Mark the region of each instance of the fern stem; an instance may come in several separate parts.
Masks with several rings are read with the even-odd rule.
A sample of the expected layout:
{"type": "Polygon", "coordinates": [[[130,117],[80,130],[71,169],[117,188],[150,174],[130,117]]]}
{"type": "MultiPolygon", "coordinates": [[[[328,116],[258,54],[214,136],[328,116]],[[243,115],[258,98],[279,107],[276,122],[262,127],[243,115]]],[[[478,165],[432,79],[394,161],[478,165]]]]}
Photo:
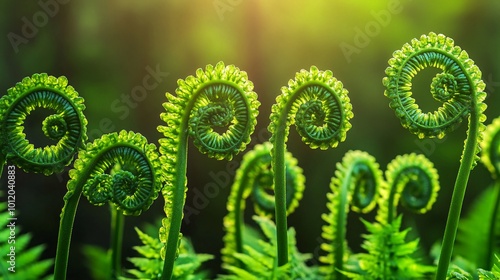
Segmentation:
{"type": "MultiPolygon", "coordinates": [[[[286,174],[284,158],[285,160],[285,143],[284,130],[278,130],[276,134],[276,140],[272,151],[274,160],[275,160],[273,169],[274,173],[275,195],[275,210],[277,234],[277,250],[278,266],[285,265],[288,261],[288,245],[287,226],[286,203],[286,174]]],[[[284,114],[282,115],[286,117],[288,115],[284,114]]]]}
{"type": "Polygon", "coordinates": [[[111,279],[118,279],[121,275],[121,269],[122,247],[123,240],[124,220],[124,216],[122,212],[118,210],[114,205],[110,205],[111,215],[111,279]]]}
{"type": "Polygon", "coordinates": [[[493,267],[494,261],[494,242],[495,238],[496,220],[497,222],[500,206],[500,181],[497,180],[497,181],[494,186],[496,192],[496,198],[493,205],[493,210],[491,218],[489,233],[487,247],[486,262],[486,268],[489,269],[493,267]]]}
{"type": "Polygon", "coordinates": [[[332,275],[331,279],[338,279],[336,280],[346,279],[339,269],[343,269],[343,263],[345,251],[344,252],[345,243],[347,220],[347,209],[349,203],[348,201],[348,197],[350,186],[352,183],[351,179],[352,173],[352,169],[354,166],[353,164],[346,173],[347,175],[342,182],[342,186],[340,190],[340,198],[338,210],[337,223],[337,230],[338,234],[336,235],[337,241],[333,241],[332,245],[336,246],[334,250],[334,259],[335,269],[332,275]]]}
{"type": "Polygon", "coordinates": [[[172,203],[173,206],[168,237],[165,247],[165,260],[163,268],[162,279],[165,280],[170,280],[172,276],[174,264],[178,247],[181,226],[183,215],[183,211],[185,200],[185,187],[187,183],[186,177],[187,167],[187,141],[188,137],[187,133],[181,133],[179,141],[179,146],[177,152],[175,171],[176,173],[176,185],[173,190],[172,203]]]}
{"type": "Polygon", "coordinates": [[[81,179],[76,186],[73,192],[68,192],[65,197],[65,204],[62,211],[58,236],[54,270],[54,279],[62,280],[66,278],[67,267],[68,261],[71,238],[74,221],[76,212],[83,189],[84,182],[81,179]]]}
{"type": "Polygon", "coordinates": [[[2,153],[0,151],[0,178],[2,177],[3,171],[6,161],[6,156],[2,153]]]}
{"type": "Polygon", "coordinates": [[[476,154],[476,148],[478,144],[480,123],[480,113],[475,110],[471,110],[469,129],[467,139],[465,143],[464,150],[453,192],[443,239],[441,251],[436,276],[436,280],[445,280],[451,259],[463,202],[470,173],[474,163],[476,154]]]}

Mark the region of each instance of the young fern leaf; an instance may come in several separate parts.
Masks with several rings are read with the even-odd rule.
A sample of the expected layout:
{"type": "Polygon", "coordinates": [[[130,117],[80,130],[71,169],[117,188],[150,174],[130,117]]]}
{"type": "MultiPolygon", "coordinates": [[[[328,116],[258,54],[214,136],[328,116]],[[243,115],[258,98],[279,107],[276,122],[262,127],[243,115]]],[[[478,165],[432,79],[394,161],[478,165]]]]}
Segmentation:
{"type": "Polygon", "coordinates": [[[329,201],[327,206],[330,211],[328,214],[323,214],[322,218],[328,224],[323,226],[323,231],[322,236],[326,242],[322,244],[321,248],[326,251],[329,255],[320,257],[320,261],[328,265],[324,269],[324,273],[332,279],[341,279],[346,277],[341,272],[344,268],[344,261],[347,257],[347,246],[346,237],[347,215],[350,207],[357,212],[367,213],[376,205],[378,194],[378,189],[383,183],[383,176],[378,164],[374,157],[365,152],[359,151],[348,151],[342,160],[342,162],[337,164],[337,171],[331,181],[330,187],[331,191],[327,196],[329,201]]]}
{"type": "Polygon", "coordinates": [[[423,155],[412,154],[399,155],[388,164],[386,172],[386,182],[380,190],[379,210],[376,219],[381,223],[391,223],[397,214],[397,207],[400,200],[405,207],[414,212],[422,214],[430,210],[437,198],[438,192],[440,188],[438,179],[438,174],[432,163],[423,155]]]}
{"type": "Polygon", "coordinates": [[[278,266],[286,264],[288,260],[287,245],[286,196],[285,150],[290,126],[294,124],[303,141],[312,148],[326,149],[330,147],[336,147],[338,143],[345,140],[347,131],[352,127],[349,121],[353,116],[352,109],[349,98],[341,82],[336,79],[331,71],[321,71],[313,65],[309,71],[303,70],[297,73],[294,80],[290,80],[287,87],[282,87],[282,93],[276,99],[277,103],[273,105],[268,128],[272,135],[270,141],[273,145],[272,153],[272,162],[274,177],[276,204],[276,222],[278,241],[278,266]]]}
{"type": "Polygon", "coordinates": [[[420,39],[413,39],[410,44],[405,44],[401,50],[397,50],[389,61],[389,66],[385,71],[387,76],[382,80],[386,89],[384,94],[391,100],[390,105],[394,110],[402,125],[420,138],[429,137],[443,138],[446,133],[453,131],[461,122],[468,115],[469,125],[460,166],[456,180],[443,240],[443,244],[438,267],[437,280],[445,280],[451,257],[460,215],[470,171],[475,165],[478,158],[479,146],[486,117],[483,113],[487,106],[483,102],[486,96],[484,83],[481,79],[481,72],[464,50],[454,44],[454,40],[441,34],[429,33],[429,35],[422,35],[420,39]],[[435,111],[423,113],[412,96],[412,80],[417,73],[426,67],[434,67],[444,71],[435,76],[431,84],[431,93],[436,100],[444,104],[435,111]]]}
{"type": "Polygon", "coordinates": [[[70,164],[74,156],[87,140],[86,131],[87,120],[83,114],[84,107],[83,100],[78,94],[73,87],[68,85],[68,80],[63,76],[58,78],[42,73],[27,77],[8,90],[6,94],[0,100],[0,176],[6,159],[10,161],[27,172],[41,173],[48,175],[62,171],[64,167],[70,164]],[[42,123],[42,129],[45,136],[56,144],[43,147],[37,147],[26,138],[25,121],[36,108],[43,108],[52,112],[42,123]]]}
{"type": "MultiPolygon", "coordinates": [[[[151,236],[137,228],[135,229],[143,245],[134,247],[140,256],[127,259],[137,268],[127,270],[128,273],[136,278],[120,277],[121,280],[142,279],[160,279],[163,267],[163,261],[160,254],[163,244],[159,239],[151,236]]],[[[207,279],[207,272],[200,270],[201,264],[213,258],[213,256],[205,254],[196,254],[190,241],[185,238],[182,238],[180,244],[179,251],[179,255],[175,262],[173,273],[173,279],[184,280],[207,279]]]]}
{"type": "MultiPolygon", "coordinates": [[[[32,237],[30,233],[20,233],[19,227],[17,226],[13,229],[8,225],[11,217],[9,215],[6,202],[0,202],[0,240],[3,240],[0,244],[0,253],[2,257],[0,264],[0,279],[19,280],[52,279],[52,276],[47,275],[53,264],[53,259],[41,259],[42,253],[45,248],[44,245],[29,246],[32,237]],[[11,230],[14,230],[15,236],[15,239],[8,239],[11,235],[11,230]],[[15,247],[15,251],[11,251],[10,247],[15,247]],[[8,242],[13,240],[16,243],[8,242]],[[11,254],[14,259],[11,259],[11,254]]],[[[5,194],[0,193],[0,197],[5,194]]]]}
{"type": "Polygon", "coordinates": [[[289,262],[283,266],[277,266],[277,250],[276,252],[277,241],[276,226],[268,217],[254,216],[254,220],[258,223],[265,237],[259,237],[249,244],[257,244],[257,246],[244,245],[243,249],[244,253],[234,252],[234,258],[239,261],[242,265],[223,263],[223,268],[231,273],[228,275],[221,275],[216,279],[225,280],[237,280],[241,279],[254,280],[294,279],[323,279],[315,268],[308,267],[305,262],[310,259],[310,255],[301,253],[297,250],[296,245],[295,231],[292,227],[288,230],[289,262]],[[266,238],[269,242],[265,242],[266,238]]]}
{"type": "MultiPolygon", "coordinates": [[[[225,264],[237,266],[240,262],[235,258],[235,253],[244,253],[244,246],[248,245],[244,239],[245,225],[243,219],[246,199],[251,195],[253,199],[256,213],[261,216],[270,217],[274,215],[274,197],[267,192],[274,189],[270,154],[272,145],[268,142],[265,143],[256,145],[253,150],[245,154],[242,160],[241,165],[236,174],[227,205],[228,214],[224,218],[224,227],[226,233],[223,239],[225,245],[222,251],[222,259],[225,264]]],[[[303,193],[305,186],[305,178],[300,167],[297,165],[297,161],[290,153],[286,153],[285,157],[287,182],[287,214],[292,213],[298,205],[303,193]]]]}
{"type": "Polygon", "coordinates": [[[257,100],[257,94],[253,91],[253,84],[248,80],[246,72],[241,71],[233,65],[226,66],[220,61],[216,66],[207,65],[205,71],[198,69],[195,76],[189,76],[184,80],[179,79],[175,95],[168,93],[166,95],[168,102],[163,104],[166,112],[161,114],[161,118],[167,125],[158,127],[159,132],[163,133],[166,138],[160,140],[160,148],[163,173],[165,174],[167,183],[162,192],[165,199],[165,205],[164,209],[166,216],[160,229],[160,238],[165,245],[161,252],[165,259],[163,274],[163,279],[171,279],[179,241],[187,181],[186,177],[187,161],[187,142],[189,136],[193,137],[195,146],[202,152],[213,158],[230,160],[233,156],[243,150],[250,141],[250,136],[254,130],[260,104],[257,100]]]}
{"type": "Polygon", "coordinates": [[[355,255],[358,260],[359,272],[344,271],[343,273],[351,279],[364,279],[368,280],[377,279],[391,280],[420,279],[429,279],[430,273],[434,272],[435,268],[431,266],[427,266],[419,264],[417,259],[412,256],[416,251],[418,247],[418,240],[414,240],[409,242],[406,241],[406,236],[410,229],[400,231],[402,216],[400,215],[394,219],[391,223],[372,223],[362,220],[370,234],[364,235],[365,241],[361,246],[368,252],[355,255]]]}
{"type": "Polygon", "coordinates": [[[484,140],[481,142],[482,150],[481,160],[491,173],[493,178],[495,179],[495,183],[493,187],[494,197],[492,201],[491,215],[487,237],[486,247],[488,251],[486,254],[486,267],[493,266],[494,254],[500,254],[500,149],[499,151],[500,143],[500,117],[496,117],[490,125],[488,125],[484,134],[484,140]]]}
{"type": "MultiPolygon", "coordinates": [[[[143,211],[147,210],[157,197],[162,186],[162,178],[159,159],[155,144],[149,144],[146,138],[139,133],[122,131],[118,133],[106,134],[92,143],[88,143],[85,148],[79,152],[78,157],[74,164],[74,168],[69,171],[70,179],[67,184],[68,191],[64,198],[65,204],[61,214],[55,269],[55,279],[65,279],[71,234],[75,215],[79,200],[82,193],[88,198],[89,202],[95,205],[101,205],[110,202],[125,215],[139,215],[143,211]]],[[[111,251],[119,250],[120,244],[114,244],[111,251]]]]}

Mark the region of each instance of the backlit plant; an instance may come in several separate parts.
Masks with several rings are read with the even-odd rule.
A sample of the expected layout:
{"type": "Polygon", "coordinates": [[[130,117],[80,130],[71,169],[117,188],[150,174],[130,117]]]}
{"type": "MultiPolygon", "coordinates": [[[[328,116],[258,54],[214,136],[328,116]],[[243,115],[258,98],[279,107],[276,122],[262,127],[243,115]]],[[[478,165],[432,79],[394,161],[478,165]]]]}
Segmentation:
{"type": "MultiPolygon", "coordinates": [[[[306,179],[298,162],[287,149],[290,126],[294,125],[303,142],[311,148],[324,150],[335,147],[347,139],[355,109],[343,84],[330,71],[311,66],[309,70],[300,70],[281,91],[272,107],[268,129],[271,135],[269,141],[255,146],[243,156],[227,201],[227,215],[218,222],[224,229],[221,274],[213,275],[204,268],[204,263],[215,256],[196,253],[191,242],[180,233],[187,188],[187,150],[190,138],[201,153],[219,160],[229,160],[246,149],[256,126],[260,103],[246,72],[221,62],[196,70],[195,75],[180,79],[175,93],[167,93],[158,131],[164,135],[156,146],[139,133],[128,131],[106,134],[92,142],[87,142],[84,100],[65,78],[39,74],[23,79],[0,98],[0,166],[8,163],[25,171],[50,175],[72,164],[62,211],[53,273],[54,279],[66,279],[72,230],[81,194],[93,205],[109,205],[111,214],[110,254],[97,250],[86,250],[94,258],[92,270],[106,279],[314,279],[500,279],[500,189],[498,179],[500,175],[500,120],[496,119],[485,129],[485,87],[479,69],[463,50],[442,34],[430,33],[412,41],[393,53],[384,80],[385,94],[402,125],[420,138],[431,137],[441,138],[458,127],[465,117],[469,120],[467,135],[454,188],[443,240],[428,255],[419,243],[418,234],[403,221],[411,213],[398,211],[399,204],[414,213],[424,213],[430,210],[437,198],[440,187],[438,172],[428,157],[413,153],[396,156],[383,171],[373,155],[360,150],[349,150],[342,159],[328,159],[332,165],[323,167],[331,180],[323,217],[321,256],[298,252],[295,229],[287,226],[287,216],[296,210],[305,191],[306,179]],[[164,200],[164,212],[158,225],[135,229],[141,244],[134,247],[137,255],[128,259],[130,267],[124,269],[121,255],[125,215],[141,215],[160,195],[164,200]],[[476,166],[482,148],[481,160],[491,173],[495,181],[477,200],[458,226],[470,171],[476,166]],[[433,79],[430,86],[431,96],[443,104],[433,112],[422,112],[413,95],[412,80],[420,71],[430,67],[442,70],[433,79]],[[350,210],[358,212],[366,229],[360,251],[354,251],[347,240],[351,234],[347,219],[350,210]],[[45,140],[35,139],[25,126],[26,120],[35,116],[38,109],[48,114],[40,124],[45,140]],[[253,220],[244,221],[246,201],[251,198],[255,201],[253,220]],[[376,210],[371,222],[366,214],[376,210]]],[[[0,271],[5,279],[22,279],[22,275],[46,276],[52,263],[49,258],[35,267],[19,267],[19,274],[8,274],[3,262],[0,271]]],[[[40,260],[41,246],[27,246],[27,233],[19,247],[27,260],[40,260]]],[[[10,232],[4,229],[0,231],[3,240],[10,232]]],[[[2,255],[8,248],[2,245],[2,255]]]]}

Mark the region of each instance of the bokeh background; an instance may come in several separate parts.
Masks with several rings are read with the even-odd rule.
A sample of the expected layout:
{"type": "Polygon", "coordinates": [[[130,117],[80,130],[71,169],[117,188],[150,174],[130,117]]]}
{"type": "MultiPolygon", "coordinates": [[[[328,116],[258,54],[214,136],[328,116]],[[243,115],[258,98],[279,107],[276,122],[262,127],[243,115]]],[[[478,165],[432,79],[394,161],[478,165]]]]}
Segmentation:
{"type": "MultiPolygon", "coordinates": [[[[454,39],[456,44],[466,50],[482,71],[488,95],[487,124],[500,113],[499,99],[500,89],[500,2],[494,0],[390,1],[275,1],[211,0],[207,1],[58,0],[0,1],[0,26],[2,62],[0,66],[0,83],[3,93],[21,79],[34,73],[45,72],[55,76],[64,75],[85,100],[89,135],[91,141],[103,134],[124,129],[142,133],[154,144],[162,136],[157,130],[166,92],[175,92],[178,80],[195,73],[196,69],[220,61],[237,66],[248,73],[262,104],[255,138],[251,146],[269,139],[266,132],[271,107],[281,88],[300,70],[315,65],[322,70],[330,69],[349,91],[355,117],[345,142],[328,151],[309,150],[293,129],[287,147],[298,159],[307,179],[305,195],[298,210],[289,217],[289,225],[296,228],[299,249],[318,258],[322,222],[321,213],[326,212],[326,195],[336,164],[348,150],[359,149],[375,155],[383,170],[396,155],[411,152],[423,153],[434,162],[439,171],[442,188],[436,205],[428,214],[421,216],[406,214],[405,222],[421,235],[422,248],[427,251],[442,236],[452,190],[465,137],[466,123],[442,140],[421,141],[404,129],[390,108],[381,83],[388,60],[394,51],[413,38],[431,32],[442,33],[454,39]],[[138,99],[133,99],[133,91],[151,71],[158,73],[156,84],[138,99]]],[[[34,233],[33,243],[47,243],[46,258],[54,256],[62,198],[66,190],[67,172],[49,177],[36,174],[25,174],[19,170],[17,176],[17,197],[18,223],[24,231],[34,233]]],[[[182,232],[191,238],[197,251],[215,255],[215,259],[206,264],[215,273],[219,272],[223,230],[222,221],[230,188],[226,187],[201,210],[184,222],[182,232]]],[[[109,208],[91,206],[83,197],[76,218],[69,268],[70,279],[88,279],[86,262],[80,250],[84,244],[93,244],[107,248],[109,241],[109,208]]],[[[188,167],[188,194],[186,205],[193,206],[194,188],[201,189],[213,180],[209,174],[227,171],[228,163],[209,159],[190,144],[188,167]]],[[[127,218],[124,256],[135,255],[129,247],[139,243],[132,227],[153,222],[163,214],[163,199],[159,198],[149,211],[140,216],[127,218]]],[[[471,175],[464,212],[472,200],[492,182],[488,173],[480,163],[471,175]]],[[[432,73],[424,71],[415,78],[415,94],[424,109],[432,110],[438,106],[428,95],[432,73]]],[[[364,232],[357,215],[351,213],[347,238],[354,251],[359,250],[360,234],[364,232]]],[[[241,154],[233,160],[241,161],[241,154]]],[[[124,258],[124,266],[131,266],[124,258]]]]}

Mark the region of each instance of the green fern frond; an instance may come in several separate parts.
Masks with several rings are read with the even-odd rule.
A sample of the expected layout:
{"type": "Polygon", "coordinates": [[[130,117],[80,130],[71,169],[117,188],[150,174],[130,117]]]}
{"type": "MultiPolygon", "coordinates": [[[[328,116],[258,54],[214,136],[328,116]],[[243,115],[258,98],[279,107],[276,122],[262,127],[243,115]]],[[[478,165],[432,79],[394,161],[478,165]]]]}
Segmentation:
{"type": "Polygon", "coordinates": [[[278,257],[280,266],[287,263],[287,231],[286,200],[285,152],[290,126],[294,124],[303,142],[313,149],[319,148],[323,150],[336,147],[346,139],[347,132],[352,127],[350,120],[353,116],[352,107],[347,91],[341,82],[334,77],[332,70],[321,71],[315,66],[311,66],[309,71],[303,69],[295,75],[295,79],[288,81],[288,87],[282,87],[281,93],[276,99],[276,103],[272,107],[268,129],[271,134],[270,141],[273,145],[272,153],[272,162],[274,178],[276,203],[276,222],[278,234],[278,257]]]}
{"type": "MultiPolygon", "coordinates": [[[[293,228],[288,229],[288,239],[289,248],[288,263],[283,266],[277,266],[277,241],[276,226],[269,218],[265,217],[254,216],[254,219],[260,227],[264,236],[252,241],[246,238],[245,244],[257,244],[257,246],[244,245],[244,253],[235,253],[233,257],[240,262],[240,266],[224,263],[223,267],[230,275],[220,275],[218,279],[230,280],[245,279],[265,280],[284,279],[322,279],[316,267],[308,267],[305,262],[312,256],[300,253],[296,247],[295,232],[293,228]]],[[[250,234],[247,236],[254,236],[250,234]]]]}
{"type": "Polygon", "coordinates": [[[437,198],[440,187],[438,173],[433,164],[428,158],[420,154],[410,153],[412,154],[399,155],[388,164],[386,172],[386,182],[380,190],[380,198],[379,209],[376,219],[382,223],[386,222],[391,223],[393,218],[397,215],[397,207],[400,200],[402,205],[414,212],[422,214],[430,210],[437,198]]]}
{"type": "MultiPolygon", "coordinates": [[[[143,232],[139,229],[135,228],[139,238],[143,245],[134,247],[140,257],[133,257],[128,259],[135,267],[135,269],[128,269],[127,273],[136,278],[122,277],[119,279],[160,279],[163,267],[163,261],[160,254],[163,243],[157,238],[151,236],[143,232]]],[[[203,263],[213,258],[213,256],[206,254],[196,254],[191,243],[188,239],[184,238],[180,241],[179,254],[175,262],[173,274],[173,279],[186,280],[207,279],[208,273],[200,269],[203,263]]]]}
{"type": "MultiPolygon", "coordinates": [[[[457,238],[457,243],[454,250],[454,257],[460,256],[465,257],[477,267],[488,268],[492,265],[487,263],[488,256],[490,250],[488,241],[489,231],[491,226],[489,222],[491,218],[496,189],[491,187],[482,192],[474,201],[468,212],[460,222],[457,238]]],[[[497,244],[496,251],[500,251],[500,244],[497,244]]]]}
{"type": "Polygon", "coordinates": [[[435,271],[435,267],[420,264],[413,254],[418,250],[418,240],[406,241],[407,235],[410,229],[400,230],[401,226],[402,216],[395,218],[391,224],[372,223],[362,220],[370,234],[364,235],[365,240],[362,246],[367,252],[355,255],[359,262],[359,271],[343,271],[345,275],[354,279],[376,279],[393,280],[416,279],[428,279],[431,274],[435,271]]]}
{"type": "MultiPolygon", "coordinates": [[[[79,96],[75,89],[69,85],[66,77],[62,76],[57,78],[43,73],[27,77],[13,87],[7,90],[7,94],[0,99],[0,153],[3,158],[9,160],[27,172],[41,173],[48,175],[62,171],[64,167],[70,164],[74,156],[87,140],[86,129],[87,121],[83,113],[85,107],[83,98],[79,96]],[[52,111],[52,115],[48,116],[42,123],[42,129],[46,137],[55,144],[37,148],[27,137],[24,127],[25,121],[31,112],[40,108],[52,111]]],[[[5,162],[0,162],[1,168],[5,162]]]]}
{"type": "MultiPolygon", "coordinates": [[[[45,249],[44,245],[29,246],[32,238],[31,233],[21,233],[17,224],[14,228],[8,226],[12,220],[7,210],[7,203],[1,201],[0,206],[0,239],[3,243],[0,243],[0,253],[1,257],[0,270],[0,279],[19,280],[28,280],[51,279],[52,276],[48,275],[50,270],[54,263],[53,259],[41,259],[42,253],[45,249]],[[10,254],[14,254],[12,261],[10,254]],[[9,239],[10,236],[15,236],[15,238],[9,239]]],[[[0,196],[4,196],[1,192],[0,196]]]]}
{"type": "Polygon", "coordinates": [[[347,258],[347,254],[348,248],[346,240],[347,215],[350,207],[354,210],[358,212],[366,213],[376,206],[379,189],[383,183],[383,175],[374,157],[365,152],[359,151],[349,151],[337,165],[337,169],[330,185],[331,193],[327,193],[328,201],[327,206],[329,210],[329,214],[323,214],[322,218],[327,224],[323,226],[322,236],[325,241],[320,247],[329,254],[325,256],[320,257],[320,261],[328,265],[324,270],[325,274],[330,275],[336,275],[335,279],[343,277],[338,271],[343,269],[344,262],[347,258]]]}
{"type": "Polygon", "coordinates": [[[82,248],[82,253],[85,259],[85,263],[91,276],[92,280],[105,280],[109,279],[112,274],[111,257],[110,251],[106,250],[99,246],[93,245],[84,245],[82,248]]]}
{"type": "Polygon", "coordinates": [[[165,202],[164,211],[166,216],[160,229],[160,239],[165,245],[162,250],[165,260],[163,279],[170,279],[179,244],[184,202],[187,189],[187,143],[190,136],[198,150],[212,158],[230,160],[234,156],[245,149],[255,128],[260,103],[257,99],[257,95],[253,90],[253,83],[248,80],[247,73],[232,65],[226,66],[222,61],[214,65],[207,65],[205,70],[198,68],[195,76],[188,76],[185,80],[179,79],[175,95],[170,93],[166,94],[167,101],[163,105],[165,112],[160,115],[162,120],[166,125],[158,126],[158,131],[166,137],[160,140],[160,151],[163,171],[166,177],[166,184],[162,192],[165,202]]]}
{"type": "MultiPolygon", "coordinates": [[[[244,227],[243,214],[247,197],[251,196],[254,203],[255,212],[259,215],[269,217],[274,216],[275,198],[268,192],[274,189],[270,154],[272,145],[268,142],[254,146],[253,150],[245,154],[242,160],[241,165],[236,172],[235,178],[227,204],[228,213],[224,218],[224,228],[226,231],[224,238],[224,247],[222,250],[222,256],[223,262],[235,265],[237,262],[234,257],[235,252],[243,253],[243,244],[246,243],[243,236],[244,227]]],[[[305,178],[300,167],[297,164],[297,159],[293,157],[291,153],[286,153],[285,158],[286,162],[287,190],[287,214],[292,213],[298,205],[303,193],[305,186],[305,178]]]]}

